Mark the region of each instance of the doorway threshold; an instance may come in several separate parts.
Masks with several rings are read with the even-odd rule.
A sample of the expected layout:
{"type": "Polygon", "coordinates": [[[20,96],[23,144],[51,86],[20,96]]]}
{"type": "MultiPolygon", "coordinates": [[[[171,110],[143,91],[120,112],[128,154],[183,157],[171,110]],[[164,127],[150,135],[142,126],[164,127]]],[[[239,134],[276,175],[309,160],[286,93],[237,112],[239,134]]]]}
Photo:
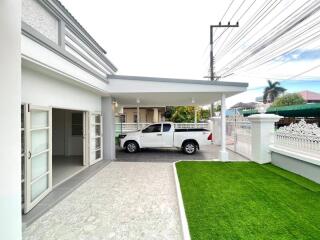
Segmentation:
{"type": "Polygon", "coordinates": [[[30,211],[26,214],[22,214],[22,224],[24,228],[28,226],[47,212],[58,203],[64,199],[81,185],[109,164],[111,161],[103,160],[91,166],[85,168],[71,178],[56,186],[53,189],[45,198],[30,211]]]}

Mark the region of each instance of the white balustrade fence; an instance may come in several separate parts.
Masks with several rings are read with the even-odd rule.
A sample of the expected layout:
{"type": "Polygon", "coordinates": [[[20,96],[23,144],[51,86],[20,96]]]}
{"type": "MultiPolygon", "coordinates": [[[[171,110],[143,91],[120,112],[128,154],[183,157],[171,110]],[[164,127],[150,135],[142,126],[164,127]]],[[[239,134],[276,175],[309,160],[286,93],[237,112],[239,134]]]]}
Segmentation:
{"type": "MultiPolygon", "coordinates": [[[[127,132],[140,130],[152,124],[153,123],[115,123],[116,134],[124,133],[127,132]]],[[[209,129],[209,124],[207,123],[174,123],[174,125],[176,129],[187,128],[200,128],[209,129]]]]}
{"type": "Polygon", "coordinates": [[[320,128],[315,124],[309,124],[304,121],[306,120],[301,120],[299,123],[291,124],[288,126],[280,127],[274,134],[274,145],[278,147],[288,148],[293,151],[301,152],[307,155],[312,155],[320,158],[320,128]]]}
{"type": "Polygon", "coordinates": [[[244,156],[248,158],[249,159],[251,159],[252,144],[251,141],[251,124],[249,121],[245,120],[237,121],[238,120],[234,120],[232,121],[227,121],[227,126],[226,130],[227,138],[227,148],[244,156]]]}

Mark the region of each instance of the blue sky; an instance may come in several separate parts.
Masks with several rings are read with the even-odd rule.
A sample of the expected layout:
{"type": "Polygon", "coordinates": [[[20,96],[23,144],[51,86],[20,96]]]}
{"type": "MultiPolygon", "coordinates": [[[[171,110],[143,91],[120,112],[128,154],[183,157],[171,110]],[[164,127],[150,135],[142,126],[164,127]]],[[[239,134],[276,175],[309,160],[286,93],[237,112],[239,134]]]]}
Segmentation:
{"type": "Polygon", "coordinates": [[[291,61],[311,61],[315,60],[320,59],[320,49],[314,49],[310,50],[297,50],[293,52],[286,54],[280,57],[280,61],[286,62],[291,61]]]}

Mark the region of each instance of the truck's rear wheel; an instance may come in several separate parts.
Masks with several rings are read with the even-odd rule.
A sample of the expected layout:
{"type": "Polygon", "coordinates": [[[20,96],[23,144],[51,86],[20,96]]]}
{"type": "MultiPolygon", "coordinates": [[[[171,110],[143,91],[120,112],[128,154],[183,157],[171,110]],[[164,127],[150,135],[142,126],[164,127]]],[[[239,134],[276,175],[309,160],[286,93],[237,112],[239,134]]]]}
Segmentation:
{"type": "Polygon", "coordinates": [[[197,150],[197,147],[195,143],[193,142],[187,142],[183,144],[182,148],[183,152],[189,155],[195,154],[197,150]]]}
{"type": "Polygon", "coordinates": [[[134,153],[138,152],[139,148],[138,144],[136,142],[132,141],[131,141],[127,143],[126,142],[125,148],[126,152],[130,153],[134,153]]]}

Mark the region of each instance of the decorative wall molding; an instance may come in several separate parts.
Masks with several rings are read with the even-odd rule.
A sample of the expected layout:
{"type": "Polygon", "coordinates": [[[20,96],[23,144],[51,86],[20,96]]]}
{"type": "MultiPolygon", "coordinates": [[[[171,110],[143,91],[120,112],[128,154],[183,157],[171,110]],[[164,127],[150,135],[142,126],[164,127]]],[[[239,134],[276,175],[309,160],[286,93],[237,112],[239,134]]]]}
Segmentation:
{"type": "Polygon", "coordinates": [[[313,156],[317,156],[318,159],[320,155],[320,128],[315,124],[309,124],[304,120],[302,120],[298,123],[292,123],[288,126],[281,127],[275,132],[274,137],[274,145],[281,148],[286,148],[291,150],[291,151],[303,153],[303,154],[313,156]]]}
{"type": "Polygon", "coordinates": [[[313,124],[309,124],[303,119],[298,123],[292,123],[288,126],[284,126],[279,128],[276,132],[276,134],[281,135],[279,134],[284,135],[290,137],[303,137],[307,138],[311,140],[318,141],[320,142],[320,129],[315,123],[313,124]]]}

